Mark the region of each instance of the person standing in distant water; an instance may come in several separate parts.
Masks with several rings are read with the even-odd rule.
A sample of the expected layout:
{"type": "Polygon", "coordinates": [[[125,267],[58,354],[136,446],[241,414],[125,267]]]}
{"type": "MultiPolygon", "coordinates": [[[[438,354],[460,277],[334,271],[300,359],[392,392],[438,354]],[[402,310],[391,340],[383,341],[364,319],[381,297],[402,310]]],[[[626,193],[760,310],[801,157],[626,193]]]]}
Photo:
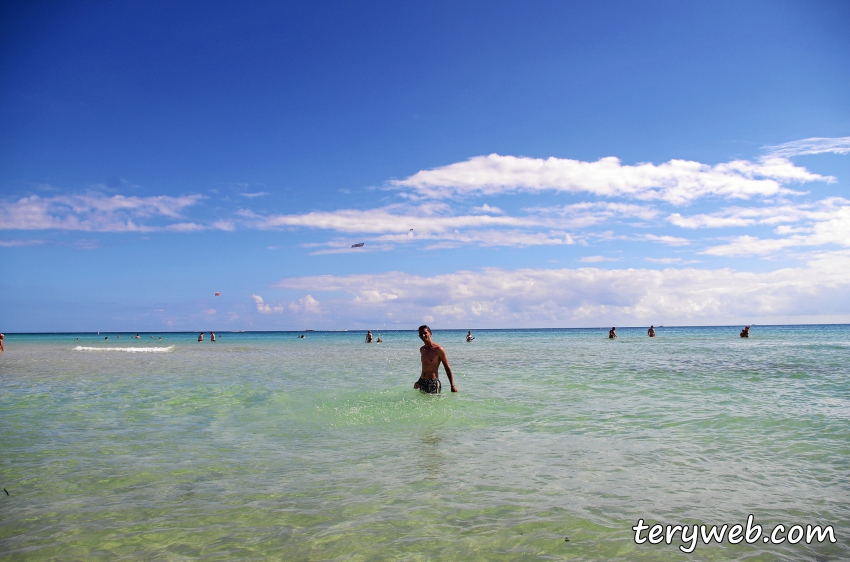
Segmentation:
{"type": "Polygon", "coordinates": [[[651,325],[647,332],[649,338],[654,338],[656,334],[655,333],[654,325],[651,325]]]}
{"type": "Polygon", "coordinates": [[[214,342],[216,341],[216,337],[214,333],[215,332],[211,332],[211,341],[214,342]]]}
{"type": "Polygon", "coordinates": [[[476,337],[472,336],[471,331],[468,331],[466,338],[466,342],[470,342],[474,340],[475,338],[476,337]]]}
{"type": "Polygon", "coordinates": [[[0,333],[0,352],[2,352],[4,351],[3,340],[5,336],[3,335],[5,334],[0,333]]]}
{"type": "Polygon", "coordinates": [[[373,336],[371,331],[367,331],[367,334],[365,339],[365,343],[369,343],[369,344],[373,343],[373,336]]]}
{"type": "Polygon", "coordinates": [[[740,333],[740,337],[743,338],[748,338],[749,336],[749,334],[750,326],[745,326],[745,327],[740,333]]]}
{"type": "Polygon", "coordinates": [[[616,329],[616,327],[612,327],[612,328],[609,332],[609,336],[608,334],[609,339],[613,339],[617,338],[616,329]]]}
{"type": "Polygon", "coordinates": [[[198,337],[198,342],[203,342],[204,340],[204,334],[205,333],[201,332],[198,337]]]}
{"type": "Polygon", "coordinates": [[[422,368],[420,378],[414,385],[414,389],[419,389],[422,393],[437,394],[441,392],[441,383],[439,379],[439,365],[442,363],[449,380],[452,392],[458,391],[454,383],[453,375],[447,359],[445,351],[442,347],[431,340],[432,333],[430,328],[426,325],[421,325],[418,330],[419,338],[425,343],[420,349],[422,368]]]}

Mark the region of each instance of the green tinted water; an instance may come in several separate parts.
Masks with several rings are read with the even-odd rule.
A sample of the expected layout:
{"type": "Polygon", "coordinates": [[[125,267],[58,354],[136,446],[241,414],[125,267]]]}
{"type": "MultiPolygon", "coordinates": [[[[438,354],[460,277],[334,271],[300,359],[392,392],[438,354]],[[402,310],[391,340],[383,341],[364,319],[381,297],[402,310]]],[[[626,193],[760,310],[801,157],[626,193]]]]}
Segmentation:
{"type": "Polygon", "coordinates": [[[641,330],[620,330],[620,339],[609,342],[606,330],[480,331],[472,344],[463,343],[464,332],[436,332],[434,339],[446,347],[461,393],[433,397],[411,390],[418,375],[418,341],[414,332],[382,332],[385,343],[368,345],[356,333],[309,333],[303,341],[288,333],[222,334],[218,342],[196,343],[194,334],[160,334],[140,340],[77,334],[38,336],[8,335],[0,363],[1,485],[11,493],[0,497],[0,552],[10,560],[148,558],[152,559],[479,560],[837,560],[850,558],[850,461],[850,327],[755,327],[750,340],[739,339],[735,328],[660,329],[653,341],[641,330]],[[833,525],[839,542],[807,545],[700,545],[690,557],[671,545],[634,544],[632,526],[640,519],[675,524],[743,524],[750,513],[766,528],[779,523],[833,525]],[[125,351],[155,346],[160,352],[125,351]]]}

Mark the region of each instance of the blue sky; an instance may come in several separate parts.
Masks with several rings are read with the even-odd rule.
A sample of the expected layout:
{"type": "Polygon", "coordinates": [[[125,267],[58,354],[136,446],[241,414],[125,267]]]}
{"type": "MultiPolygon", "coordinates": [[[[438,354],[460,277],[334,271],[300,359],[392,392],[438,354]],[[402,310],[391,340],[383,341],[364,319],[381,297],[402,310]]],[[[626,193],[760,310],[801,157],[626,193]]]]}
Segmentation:
{"type": "Polygon", "coordinates": [[[0,15],[0,331],[412,328],[424,321],[445,328],[530,327],[850,321],[850,34],[850,6],[843,2],[359,3],[100,3],[4,2],[0,15]]]}

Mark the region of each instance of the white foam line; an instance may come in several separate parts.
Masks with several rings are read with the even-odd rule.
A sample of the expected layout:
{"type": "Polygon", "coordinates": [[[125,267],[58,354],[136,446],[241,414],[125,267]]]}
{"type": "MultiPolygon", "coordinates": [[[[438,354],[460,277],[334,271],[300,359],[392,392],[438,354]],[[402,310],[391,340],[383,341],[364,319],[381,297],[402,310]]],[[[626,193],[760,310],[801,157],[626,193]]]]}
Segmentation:
{"type": "Polygon", "coordinates": [[[175,350],[175,345],[167,347],[91,347],[78,346],[72,349],[75,351],[117,351],[134,353],[138,352],[157,353],[169,352],[175,350]]]}

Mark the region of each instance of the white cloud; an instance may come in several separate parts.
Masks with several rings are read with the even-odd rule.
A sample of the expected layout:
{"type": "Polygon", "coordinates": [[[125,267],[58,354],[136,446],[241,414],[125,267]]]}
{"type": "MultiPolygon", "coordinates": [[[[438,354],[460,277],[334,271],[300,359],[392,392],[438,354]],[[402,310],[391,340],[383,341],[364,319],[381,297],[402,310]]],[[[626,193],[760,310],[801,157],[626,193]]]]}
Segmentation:
{"type": "MultiPolygon", "coordinates": [[[[526,208],[523,216],[453,215],[451,207],[444,203],[432,203],[421,205],[392,205],[375,209],[359,210],[347,209],[298,215],[261,215],[245,210],[239,213],[252,228],[275,229],[290,227],[319,228],[354,234],[371,234],[376,236],[359,239],[378,243],[355,251],[391,250],[397,244],[431,242],[430,248],[466,245],[521,247],[525,246],[574,244],[577,238],[565,229],[576,229],[596,225],[612,219],[634,217],[646,220],[656,217],[659,213],[655,208],[642,205],[606,202],[585,202],[570,205],[526,208]]],[[[318,246],[329,246],[313,254],[349,253],[353,239],[336,239],[318,246]]],[[[685,238],[645,236],[640,239],[676,244],[686,244],[685,238]]],[[[493,213],[495,208],[487,206],[487,211],[493,213]]]]}
{"type": "Polygon", "coordinates": [[[744,257],[771,254],[786,248],[799,245],[799,241],[788,239],[763,239],[747,235],[743,235],[736,238],[730,243],[708,248],[703,254],[728,257],[744,257]]]}
{"type": "Polygon", "coordinates": [[[351,299],[325,300],[323,306],[326,321],[334,326],[379,323],[413,327],[429,316],[438,327],[498,326],[531,327],[666,324],[720,324],[734,322],[850,321],[850,251],[817,254],[806,266],[763,273],[740,272],[730,269],[600,269],[596,268],[507,270],[490,268],[479,271],[464,271],[427,277],[398,272],[375,274],[289,278],[278,282],[277,287],[292,290],[339,292],[350,294],[351,299]]]}
{"type": "Polygon", "coordinates": [[[660,243],[673,246],[684,246],[690,244],[690,240],[683,238],[666,235],[644,234],[636,237],[637,240],[642,240],[660,243]]]}
{"type": "Polygon", "coordinates": [[[405,179],[390,182],[393,186],[413,189],[423,198],[450,198],[467,195],[490,195],[522,191],[537,192],[548,190],[591,194],[604,197],[627,197],[648,200],[662,200],[677,205],[683,205],[706,196],[747,199],[756,196],[763,197],[794,193],[782,185],[791,182],[830,181],[835,179],[815,174],[782,158],[767,158],[758,163],[740,160],[713,166],[692,161],[674,160],[661,164],[644,163],[631,166],[622,164],[616,157],[603,158],[595,162],[589,162],[551,157],[547,159],[509,156],[492,154],[430,170],[423,170],[405,179]]]}
{"type": "Polygon", "coordinates": [[[801,155],[809,155],[825,153],[846,154],[850,153],[850,136],[846,137],[832,138],[824,138],[816,137],[794,141],[774,146],[766,146],[764,148],[770,156],[785,158],[801,155]]]}
{"type": "Polygon", "coordinates": [[[497,207],[488,205],[486,203],[478,207],[474,207],[470,210],[474,213],[487,214],[506,214],[503,210],[497,207]]]}
{"type": "Polygon", "coordinates": [[[256,308],[258,312],[265,314],[276,313],[282,313],[284,309],[283,305],[279,304],[273,307],[268,304],[264,302],[263,298],[259,295],[253,294],[252,297],[255,303],[256,308]]]}
{"type": "Polygon", "coordinates": [[[87,250],[94,250],[100,248],[100,241],[97,239],[81,238],[73,241],[73,245],[76,249],[87,250]]]}
{"type": "Polygon", "coordinates": [[[197,203],[202,197],[198,195],[175,197],[166,196],[144,197],[107,196],[99,194],[86,194],[43,198],[36,195],[22,198],[14,202],[0,201],[0,229],[33,230],[53,229],[107,232],[148,232],[160,230],[183,232],[202,230],[203,226],[193,223],[179,222],[161,226],[151,226],[137,223],[138,219],[160,218],[179,219],[183,209],[197,203]]]}
{"type": "MultiPolygon", "coordinates": [[[[570,234],[562,231],[530,232],[519,230],[505,230],[485,229],[483,230],[475,230],[447,232],[435,234],[424,234],[416,236],[416,242],[433,241],[437,243],[452,243],[456,245],[469,244],[484,246],[502,246],[521,247],[543,245],[571,245],[576,242],[570,234]]],[[[377,239],[402,243],[411,240],[403,235],[386,235],[377,239]]],[[[437,247],[433,243],[430,247],[437,247]]]]}
{"type": "Polygon", "coordinates": [[[370,210],[345,210],[309,213],[302,215],[277,215],[261,216],[248,211],[241,211],[241,215],[256,228],[267,229],[297,226],[327,229],[360,235],[367,234],[377,235],[370,238],[366,236],[356,239],[336,239],[320,245],[328,248],[314,251],[313,254],[323,254],[389,250],[400,244],[429,242],[430,249],[468,245],[521,247],[525,246],[574,244],[575,240],[571,234],[558,227],[571,221],[560,217],[531,216],[451,215],[450,206],[440,203],[418,206],[396,205],[370,210]],[[352,241],[368,243],[364,248],[351,249],[352,241]]]}
{"type": "Polygon", "coordinates": [[[309,294],[295,302],[290,302],[288,306],[293,313],[297,313],[306,312],[316,314],[321,312],[320,303],[309,294]]]}
{"type": "Polygon", "coordinates": [[[362,247],[351,248],[350,241],[333,240],[324,244],[311,243],[302,245],[306,247],[328,246],[328,248],[312,251],[311,255],[353,254],[362,253],[369,253],[377,251],[388,251],[393,250],[396,246],[392,244],[383,244],[371,242],[362,247]]]}
{"type": "Polygon", "coordinates": [[[780,225],[774,230],[778,234],[792,234],[784,238],[765,239],[748,235],[739,236],[729,243],[709,248],[702,253],[710,255],[732,257],[754,256],[771,254],[787,248],[826,245],[850,246],[850,201],[838,198],[832,198],[813,205],[802,207],[767,210],[757,219],[750,219],[761,224],[775,224],[780,220],[789,222],[806,220],[805,224],[801,226],[780,225]]]}
{"type": "Polygon", "coordinates": [[[684,260],[681,258],[666,257],[662,258],[658,258],[646,257],[645,260],[655,263],[666,264],[688,264],[699,263],[698,260],[684,260]]]}
{"type": "Polygon", "coordinates": [[[127,228],[126,230],[122,230],[119,228],[109,228],[110,231],[116,231],[120,232],[124,231],[133,232],[152,232],[156,231],[179,232],[198,232],[208,230],[206,226],[192,222],[190,223],[176,223],[160,227],[156,227],[139,225],[132,225],[132,228],[127,228]]]}
{"type": "Polygon", "coordinates": [[[349,253],[362,253],[378,251],[391,251],[401,244],[418,243],[426,243],[425,250],[445,248],[453,248],[465,245],[474,245],[486,247],[500,246],[515,247],[524,247],[546,245],[571,245],[577,243],[572,235],[563,231],[531,232],[520,230],[505,230],[486,229],[482,230],[470,230],[418,235],[414,238],[405,234],[387,234],[368,239],[364,247],[350,248],[351,240],[336,239],[323,244],[304,244],[305,247],[327,247],[310,253],[314,255],[321,255],[349,253]]]}
{"type": "MultiPolygon", "coordinates": [[[[789,189],[788,184],[835,180],[793,164],[786,156],[827,151],[845,153],[850,137],[838,139],[807,139],[770,148],[774,151],[758,162],[739,160],[715,165],[683,160],[625,165],[614,157],[591,162],[554,158],[542,159],[491,154],[417,173],[405,179],[391,182],[405,203],[365,209],[343,209],[297,214],[263,214],[247,209],[217,220],[191,221],[181,214],[200,200],[201,195],[145,197],[107,196],[98,193],[50,197],[31,196],[14,201],[0,201],[0,229],[59,229],[98,232],[196,232],[214,229],[233,232],[238,229],[280,230],[315,229],[335,231],[335,239],[304,244],[314,254],[361,253],[392,250],[406,243],[431,250],[464,246],[507,247],[556,246],[597,242],[651,242],[683,247],[695,241],[662,233],[644,234],[648,229],[672,225],[690,229],[705,228],[772,226],[778,239],[743,236],[706,249],[705,254],[717,256],[764,255],[800,246],[843,245],[847,230],[844,209],[850,208],[849,200],[833,197],[816,203],[792,204],[783,194],[800,194],[789,189]],[[544,192],[589,194],[590,201],[515,209],[484,204],[471,207],[447,200],[466,195],[506,195],[521,192],[537,194],[544,192]],[[760,200],[761,207],[735,207],[687,216],[680,212],[669,214],[668,204],[684,205],[705,197],[760,200]],[[598,200],[599,198],[622,197],[633,201],[598,200]],[[354,242],[366,242],[366,247],[350,249],[354,242]]],[[[265,195],[264,191],[249,193],[247,184],[237,186],[248,201],[265,195]]],[[[264,303],[269,312],[280,310],[264,303]]],[[[2,246],[19,245],[10,241],[2,246]]]]}
{"type": "Polygon", "coordinates": [[[685,228],[709,228],[742,227],[757,225],[775,225],[783,223],[793,223],[803,221],[818,221],[829,220],[843,213],[850,204],[850,200],[838,197],[831,197],[812,203],[793,205],[781,205],[765,207],[753,207],[747,208],[737,207],[727,208],[715,213],[686,216],[676,213],[669,215],[667,220],[677,226],[685,228]]]}
{"type": "Polygon", "coordinates": [[[0,247],[17,247],[39,245],[47,243],[45,240],[28,240],[14,239],[12,240],[0,240],[0,247]]]}
{"type": "Polygon", "coordinates": [[[674,225],[684,228],[720,228],[749,226],[755,223],[755,219],[741,216],[741,214],[750,214],[746,212],[732,216],[723,216],[728,214],[726,213],[703,214],[685,217],[678,213],[671,214],[667,219],[674,225]]]}
{"type": "Polygon", "coordinates": [[[231,232],[236,230],[236,226],[233,220],[219,220],[212,223],[212,227],[219,230],[222,230],[231,232]]]}
{"type": "Polygon", "coordinates": [[[638,218],[644,220],[652,220],[658,216],[658,210],[651,206],[609,202],[583,202],[574,204],[543,207],[532,207],[523,209],[532,216],[549,217],[558,217],[559,221],[549,223],[556,224],[562,228],[584,228],[617,219],[632,218],[638,218]]]}
{"type": "Polygon", "coordinates": [[[594,255],[592,256],[588,256],[582,257],[579,261],[583,263],[595,263],[607,261],[618,261],[622,258],[607,257],[599,255],[594,255]]]}
{"type": "Polygon", "coordinates": [[[406,237],[411,227],[417,234],[449,231],[461,228],[478,228],[496,226],[518,227],[523,226],[537,226],[542,222],[532,217],[507,217],[484,215],[455,215],[449,216],[435,214],[434,209],[423,206],[412,208],[397,206],[391,206],[376,209],[360,210],[346,209],[327,212],[315,212],[298,215],[258,215],[250,211],[241,211],[240,215],[245,218],[252,227],[260,229],[274,229],[284,227],[299,227],[316,228],[355,233],[403,233],[406,237]]]}

